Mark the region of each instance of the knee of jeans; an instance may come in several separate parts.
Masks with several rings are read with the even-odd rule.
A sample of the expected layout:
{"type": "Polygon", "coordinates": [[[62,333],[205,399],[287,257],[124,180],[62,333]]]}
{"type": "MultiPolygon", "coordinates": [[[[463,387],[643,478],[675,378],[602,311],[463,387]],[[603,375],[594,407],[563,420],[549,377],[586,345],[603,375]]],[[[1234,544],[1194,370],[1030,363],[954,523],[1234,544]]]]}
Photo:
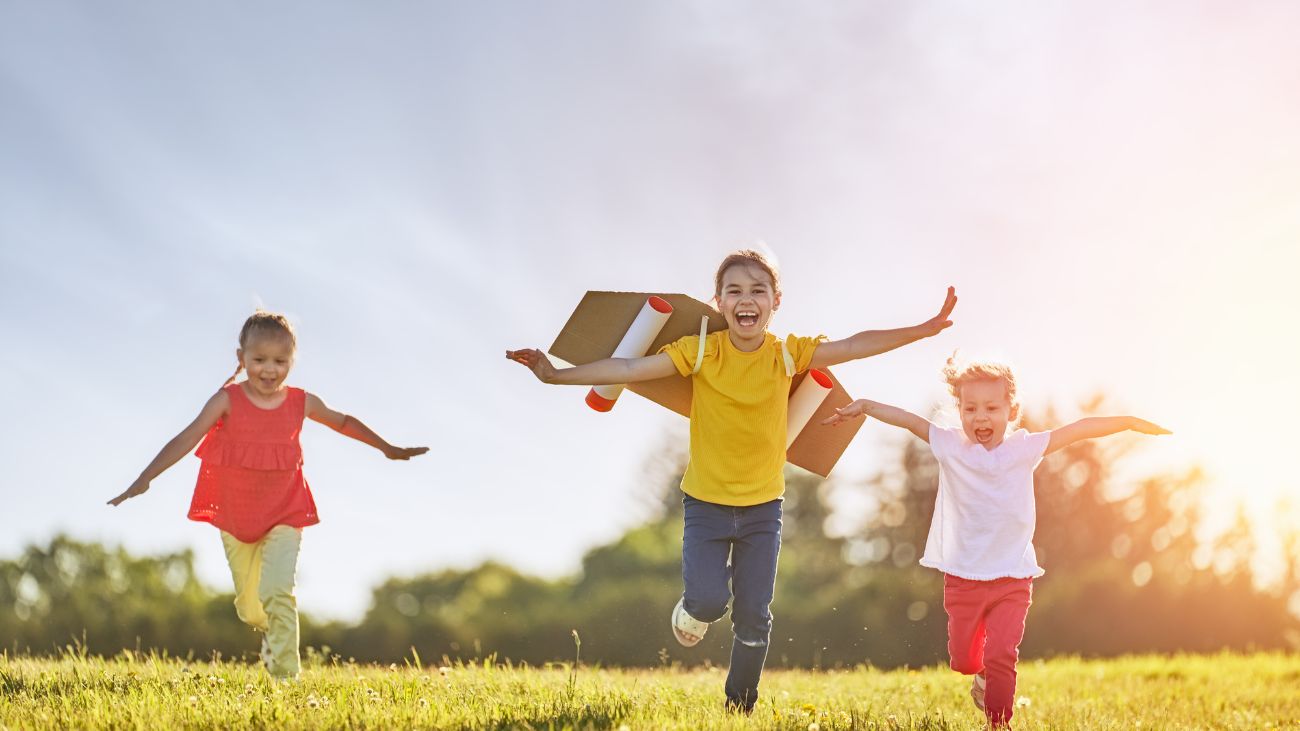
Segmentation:
{"type": "Polygon", "coordinates": [[[734,603],[732,611],[734,620],[737,625],[752,628],[765,634],[770,631],[773,619],[769,605],[765,603],[748,603],[738,598],[734,603]]]}
{"type": "Polygon", "coordinates": [[[971,675],[979,673],[984,669],[981,665],[970,658],[960,657],[952,657],[950,660],[950,668],[959,673],[966,675],[971,675]]]}
{"type": "Polygon", "coordinates": [[[764,647],[768,644],[771,632],[772,622],[771,615],[765,612],[759,615],[749,614],[738,609],[733,609],[733,632],[738,642],[749,647],[764,647]]]}
{"type": "Polygon", "coordinates": [[[727,610],[727,605],[730,597],[725,591],[699,597],[688,597],[685,602],[685,607],[689,615],[697,620],[710,623],[716,621],[724,616],[727,610]]]}

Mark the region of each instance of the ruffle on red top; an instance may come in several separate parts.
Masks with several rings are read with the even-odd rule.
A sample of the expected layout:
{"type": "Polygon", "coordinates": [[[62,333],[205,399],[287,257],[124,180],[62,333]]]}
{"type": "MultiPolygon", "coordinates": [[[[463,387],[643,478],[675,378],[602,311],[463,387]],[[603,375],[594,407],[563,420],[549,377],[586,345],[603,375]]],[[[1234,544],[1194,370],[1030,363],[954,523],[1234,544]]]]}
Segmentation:
{"type": "Polygon", "coordinates": [[[206,463],[212,465],[267,471],[285,471],[298,469],[304,463],[300,444],[283,444],[233,441],[224,437],[218,429],[209,435],[196,451],[196,455],[206,463]]]}

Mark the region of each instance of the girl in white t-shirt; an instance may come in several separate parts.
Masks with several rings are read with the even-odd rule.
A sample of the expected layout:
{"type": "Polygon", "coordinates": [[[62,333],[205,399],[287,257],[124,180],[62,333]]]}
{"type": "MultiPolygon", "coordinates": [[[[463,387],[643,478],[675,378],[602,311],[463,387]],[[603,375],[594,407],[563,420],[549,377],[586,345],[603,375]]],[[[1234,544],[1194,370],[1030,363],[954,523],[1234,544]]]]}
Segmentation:
{"type": "Polygon", "coordinates": [[[1038,566],[1032,541],[1036,521],[1032,473],[1045,455],[1075,442],[1130,430],[1148,434],[1170,434],[1158,425],[1130,416],[1090,417],[1047,432],[1009,431],[1019,416],[1015,377],[1009,366],[979,361],[958,366],[950,357],[943,375],[959,405],[961,428],[943,428],[905,410],[864,399],[853,402],[822,423],[831,425],[865,415],[908,430],[928,443],[941,469],[936,504],[921,565],[944,572],[944,607],[949,616],[948,645],[952,669],[973,676],[971,695],[992,726],[1005,726],[1012,718],[1018,651],[1031,598],[1032,580],[1045,572],[1038,566]]]}

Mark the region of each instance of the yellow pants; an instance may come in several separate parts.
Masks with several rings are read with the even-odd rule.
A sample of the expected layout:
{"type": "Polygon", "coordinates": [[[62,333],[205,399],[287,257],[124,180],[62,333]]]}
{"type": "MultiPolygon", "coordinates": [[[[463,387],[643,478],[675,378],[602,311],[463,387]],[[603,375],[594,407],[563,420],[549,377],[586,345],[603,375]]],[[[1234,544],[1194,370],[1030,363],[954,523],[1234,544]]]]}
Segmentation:
{"type": "Polygon", "coordinates": [[[273,528],[256,543],[244,543],[222,530],[221,534],[235,586],[235,607],[241,621],[264,633],[270,650],[269,673],[278,678],[296,678],[300,670],[299,641],[299,621],[294,592],[296,567],[301,541],[301,528],[280,525],[273,528]]]}

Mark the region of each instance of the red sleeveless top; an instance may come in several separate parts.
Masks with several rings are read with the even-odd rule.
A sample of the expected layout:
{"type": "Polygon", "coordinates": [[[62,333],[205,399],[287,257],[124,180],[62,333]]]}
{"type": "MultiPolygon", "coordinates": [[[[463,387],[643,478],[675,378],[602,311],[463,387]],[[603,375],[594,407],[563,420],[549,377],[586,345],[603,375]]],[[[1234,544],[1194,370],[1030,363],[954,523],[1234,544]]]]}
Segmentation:
{"type": "Polygon", "coordinates": [[[202,462],[188,517],[192,520],[211,523],[245,543],[257,542],[275,525],[303,527],[320,522],[313,498],[302,471],[303,459],[299,438],[305,414],[305,391],[290,387],[283,403],[275,409],[262,409],[253,404],[238,383],[224,387],[230,402],[229,413],[214,425],[196,451],[202,462]]]}

